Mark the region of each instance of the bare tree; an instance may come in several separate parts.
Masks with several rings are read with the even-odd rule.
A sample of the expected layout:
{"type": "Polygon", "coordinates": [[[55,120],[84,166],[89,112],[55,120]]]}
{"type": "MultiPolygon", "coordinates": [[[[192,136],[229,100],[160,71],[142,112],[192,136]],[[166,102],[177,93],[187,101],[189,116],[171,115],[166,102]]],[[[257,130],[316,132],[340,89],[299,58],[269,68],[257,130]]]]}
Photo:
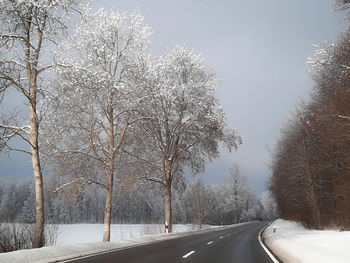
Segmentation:
{"type": "Polygon", "coordinates": [[[132,131],[132,127],[137,120],[136,111],[147,99],[139,83],[131,82],[131,75],[135,76],[137,70],[142,69],[142,64],[146,56],[150,33],[150,28],[143,23],[143,17],[137,12],[133,12],[129,17],[124,14],[116,12],[107,13],[103,8],[95,13],[87,7],[82,14],[82,22],[76,30],[72,38],[62,45],[57,55],[57,70],[58,76],[53,107],[50,111],[51,116],[48,121],[52,124],[46,125],[47,142],[53,150],[52,157],[58,165],[63,173],[74,177],[61,186],[57,190],[69,185],[76,184],[80,190],[85,184],[95,183],[106,189],[106,194],[104,218],[104,230],[103,241],[110,241],[110,231],[114,177],[122,159],[121,150],[127,140],[131,140],[129,133],[132,131]],[[62,167],[66,166],[70,168],[63,171],[62,167]]]}
{"type": "Polygon", "coordinates": [[[26,102],[11,112],[7,110],[2,114],[0,126],[1,134],[0,142],[1,147],[7,150],[22,152],[31,155],[35,183],[36,199],[36,225],[34,235],[33,247],[43,247],[44,215],[44,207],[43,184],[39,152],[39,128],[41,119],[40,110],[40,100],[47,90],[47,83],[42,76],[51,66],[49,47],[56,41],[59,34],[66,30],[65,24],[70,9],[75,6],[78,1],[68,0],[53,1],[49,0],[30,0],[26,1],[12,0],[0,1],[0,96],[4,103],[7,98],[6,94],[11,89],[20,94],[17,98],[26,102]],[[21,139],[28,145],[22,148],[15,147],[11,142],[15,138],[21,139]],[[19,112],[25,104],[28,108],[28,112],[19,112]],[[29,118],[25,118],[25,114],[29,114],[29,118]]]}
{"type": "Polygon", "coordinates": [[[173,182],[179,182],[184,172],[184,168],[189,167],[195,175],[203,171],[206,159],[213,159],[219,157],[219,144],[221,143],[229,149],[236,148],[241,141],[235,130],[227,126],[223,111],[215,95],[215,91],[218,83],[213,72],[205,69],[202,62],[202,58],[191,51],[181,46],[176,46],[166,51],[163,55],[154,55],[147,68],[146,80],[143,81],[150,99],[146,106],[139,114],[144,118],[138,127],[139,131],[135,138],[140,146],[132,155],[143,165],[138,174],[150,181],[158,183],[164,186],[165,216],[165,221],[168,225],[170,233],[172,229],[172,217],[171,194],[173,182]]]}
{"type": "Polygon", "coordinates": [[[311,160],[311,154],[315,154],[315,158],[317,153],[313,147],[313,138],[307,131],[307,123],[303,120],[307,111],[299,107],[299,111],[289,120],[281,131],[280,145],[277,149],[275,159],[276,162],[273,167],[275,173],[274,176],[281,176],[285,179],[273,187],[274,193],[278,192],[277,196],[282,196],[285,200],[285,204],[281,206],[281,214],[285,216],[285,211],[291,211],[293,207],[297,211],[302,211],[305,221],[312,222],[319,228],[321,224],[318,190],[318,185],[315,177],[316,173],[316,169],[311,160]],[[310,216],[312,218],[305,219],[310,216]]]}

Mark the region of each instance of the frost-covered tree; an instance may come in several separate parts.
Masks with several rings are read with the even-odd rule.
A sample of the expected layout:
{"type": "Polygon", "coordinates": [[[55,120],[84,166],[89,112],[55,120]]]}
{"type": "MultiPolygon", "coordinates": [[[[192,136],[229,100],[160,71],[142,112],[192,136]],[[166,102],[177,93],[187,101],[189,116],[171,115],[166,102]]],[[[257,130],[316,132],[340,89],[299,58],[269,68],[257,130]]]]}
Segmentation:
{"type": "Polygon", "coordinates": [[[121,150],[126,141],[130,140],[132,128],[138,117],[135,113],[147,99],[140,83],[136,83],[132,81],[141,69],[147,54],[150,33],[150,28],[144,24],[142,15],[136,11],[128,15],[117,12],[106,12],[103,8],[94,13],[89,7],[82,12],[82,21],[75,31],[72,37],[60,46],[56,57],[57,83],[54,91],[56,95],[51,101],[53,105],[51,109],[46,132],[47,142],[52,150],[51,160],[54,160],[61,173],[74,177],[64,185],[79,184],[78,190],[85,184],[95,183],[106,189],[103,241],[110,241],[110,231],[114,178],[122,160],[121,150]]]}
{"type": "MultiPolygon", "coordinates": [[[[225,214],[227,214],[226,207],[226,200],[227,196],[225,190],[226,189],[224,183],[208,185],[206,185],[207,194],[209,197],[210,205],[209,203],[210,210],[209,208],[208,223],[210,224],[219,225],[223,225],[225,223],[225,214]]],[[[233,222],[228,222],[230,224],[233,222]]]]}
{"type": "Polygon", "coordinates": [[[257,217],[256,211],[252,208],[248,208],[247,210],[243,210],[240,216],[240,220],[238,221],[242,222],[246,222],[255,220],[257,217]]]}
{"type": "Polygon", "coordinates": [[[205,223],[210,211],[209,212],[210,207],[209,206],[210,202],[206,187],[203,183],[198,180],[188,186],[184,195],[184,207],[186,211],[187,218],[187,222],[190,222],[198,225],[201,230],[203,223],[205,223]]]}
{"type": "Polygon", "coordinates": [[[47,84],[43,76],[51,64],[50,46],[57,41],[58,36],[65,31],[69,12],[75,6],[78,1],[72,0],[29,0],[25,1],[19,0],[1,0],[0,5],[0,96],[2,101],[6,103],[9,92],[16,92],[18,101],[26,101],[11,111],[7,108],[0,114],[1,149],[23,152],[31,156],[35,183],[36,199],[36,223],[34,236],[33,247],[43,247],[44,215],[44,206],[43,183],[39,152],[39,130],[41,117],[40,112],[40,100],[47,90],[47,84]],[[21,148],[16,148],[16,144],[11,143],[15,137],[21,139],[28,145],[21,148]],[[22,114],[18,111],[26,105],[28,108],[22,114]]]}
{"type": "Polygon", "coordinates": [[[234,164],[228,169],[228,175],[225,179],[224,189],[225,193],[226,199],[224,203],[226,208],[224,208],[226,212],[231,212],[233,216],[233,223],[235,224],[239,222],[240,216],[241,213],[249,200],[249,190],[247,186],[246,179],[241,173],[238,165],[234,164]]]}
{"type": "Polygon", "coordinates": [[[147,106],[140,111],[143,120],[139,126],[139,134],[135,138],[140,146],[133,154],[143,166],[138,173],[146,179],[159,183],[164,186],[165,212],[165,221],[169,227],[169,231],[172,232],[172,217],[171,194],[173,182],[180,183],[185,167],[189,167],[193,174],[203,172],[206,159],[210,160],[219,157],[219,148],[220,142],[229,149],[236,148],[240,141],[236,131],[227,126],[224,113],[215,94],[218,82],[213,71],[206,70],[203,64],[203,59],[190,50],[182,46],[175,46],[161,55],[155,55],[149,61],[144,81],[149,99],[147,106]]]}
{"type": "Polygon", "coordinates": [[[266,220],[273,220],[278,217],[277,205],[275,200],[271,192],[269,191],[264,191],[262,194],[261,198],[261,202],[263,207],[263,219],[266,220]]]}
{"type": "Polygon", "coordinates": [[[343,10],[347,11],[347,16],[349,20],[350,18],[350,0],[336,0],[334,3],[335,9],[338,10],[343,10]]]}

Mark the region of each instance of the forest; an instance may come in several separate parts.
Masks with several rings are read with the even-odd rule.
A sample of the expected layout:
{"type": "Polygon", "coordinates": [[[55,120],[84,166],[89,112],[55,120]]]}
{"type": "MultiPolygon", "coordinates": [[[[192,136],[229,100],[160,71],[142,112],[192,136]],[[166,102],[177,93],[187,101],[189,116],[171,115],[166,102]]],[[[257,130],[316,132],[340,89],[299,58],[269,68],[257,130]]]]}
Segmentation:
{"type": "MultiPolygon", "coordinates": [[[[271,213],[267,210],[273,208],[268,197],[261,201],[249,189],[243,176],[234,167],[234,173],[229,173],[222,184],[205,185],[198,180],[187,182],[177,186],[173,191],[173,217],[174,223],[181,224],[188,223],[200,226],[204,224],[219,225],[236,223],[257,220],[268,219],[271,213]]],[[[159,185],[148,182],[141,182],[126,186],[123,182],[117,181],[113,194],[113,208],[111,218],[111,222],[115,224],[148,224],[152,223],[163,224],[164,220],[163,198],[162,189],[159,185]]],[[[52,224],[95,223],[103,223],[104,215],[104,201],[105,191],[94,184],[87,186],[78,196],[74,192],[74,188],[56,193],[45,191],[46,204],[45,208],[46,222],[52,224]]],[[[0,223],[10,222],[33,223],[35,218],[35,205],[34,184],[29,180],[0,179],[0,223]]],[[[50,181],[45,183],[50,186],[50,181]]]]}
{"type": "MultiPolygon", "coordinates": [[[[314,84],[313,90],[309,100],[302,102],[286,122],[283,128],[273,155],[272,169],[273,173],[270,183],[270,189],[277,202],[279,213],[281,218],[297,221],[311,228],[322,229],[329,227],[335,227],[341,229],[350,229],[350,223],[350,129],[350,27],[348,26],[335,42],[326,42],[315,45],[315,54],[307,60],[310,65],[310,71],[314,84]]],[[[340,10],[346,10],[349,20],[349,0],[336,1],[336,8],[340,10]]]]}

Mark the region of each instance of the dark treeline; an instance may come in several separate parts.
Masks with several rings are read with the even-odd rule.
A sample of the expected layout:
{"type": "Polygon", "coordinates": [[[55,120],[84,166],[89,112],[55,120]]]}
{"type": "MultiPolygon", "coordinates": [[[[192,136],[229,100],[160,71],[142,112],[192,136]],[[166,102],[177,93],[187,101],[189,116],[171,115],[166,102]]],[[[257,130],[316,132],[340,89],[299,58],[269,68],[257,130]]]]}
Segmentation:
{"type": "MultiPolygon", "coordinates": [[[[177,189],[173,189],[173,215],[175,223],[191,223],[200,225],[205,224],[232,224],[234,220],[233,215],[238,213],[238,221],[242,222],[263,218],[263,208],[261,202],[246,188],[240,189],[237,197],[229,194],[223,184],[213,185],[205,185],[198,181],[191,183],[183,184],[177,189]],[[232,201],[236,199],[240,201],[236,204],[232,201]]],[[[63,224],[80,223],[103,223],[104,216],[103,212],[105,191],[99,187],[93,184],[85,187],[83,191],[77,193],[75,188],[54,192],[46,189],[45,194],[46,198],[45,213],[47,222],[63,224]]],[[[129,223],[133,224],[146,223],[158,223],[163,224],[164,212],[163,205],[164,201],[161,186],[143,182],[130,185],[120,183],[114,191],[114,195],[119,198],[114,198],[112,217],[112,223],[129,223]]],[[[0,179],[0,222],[11,222],[34,223],[35,206],[34,185],[28,180],[0,179]]],[[[49,187],[51,182],[49,178],[46,183],[49,187]]]]}
{"type": "Polygon", "coordinates": [[[328,227],[350,228],[350,101],[350,27],[338,39],[336,43],[325,43],[317,46],[314,56],[307,61],[311,64],[311,71],[315,85],[309,102],[300,105],[281,131],[281,135],[274,153],[272,167],[273,173],[270,189],[277,201],[280,216],[285,219],[295,220],[313,228],[320,229],[328,227]]]}

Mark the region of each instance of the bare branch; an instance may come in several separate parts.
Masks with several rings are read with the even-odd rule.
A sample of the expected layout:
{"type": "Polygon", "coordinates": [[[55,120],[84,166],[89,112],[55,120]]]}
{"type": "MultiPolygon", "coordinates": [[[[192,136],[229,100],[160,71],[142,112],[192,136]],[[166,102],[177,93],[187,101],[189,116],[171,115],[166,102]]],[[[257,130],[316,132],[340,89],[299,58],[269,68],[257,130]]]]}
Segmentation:
{"type": "Polygon", "coordinates": [[[8,80],[16,87],[26,96],[29,101],[30,99],[30,98],[29,94],[21,84],[13,78],[6,74],[0,71],[0,77],[4,79],[8,80]]]}
{"type": "Polygon", "coordinates": [[[11,147],[7,144],[3,145],[11,151],[14,151],[23,153],[27,154],[31,156],[32,154],[31,152],[21,149],[19,149],[11,147]]]}
{"type": "Polygon", "coordinates": [[[108,165],[103,159],[93,155],[89,154],[89,153],[77,150],[68,150],[64,151],[60,151],[56,153],[65,154],[81,154],[93,159],[99,162],[105,166],[109,166],[108,165]]]}

